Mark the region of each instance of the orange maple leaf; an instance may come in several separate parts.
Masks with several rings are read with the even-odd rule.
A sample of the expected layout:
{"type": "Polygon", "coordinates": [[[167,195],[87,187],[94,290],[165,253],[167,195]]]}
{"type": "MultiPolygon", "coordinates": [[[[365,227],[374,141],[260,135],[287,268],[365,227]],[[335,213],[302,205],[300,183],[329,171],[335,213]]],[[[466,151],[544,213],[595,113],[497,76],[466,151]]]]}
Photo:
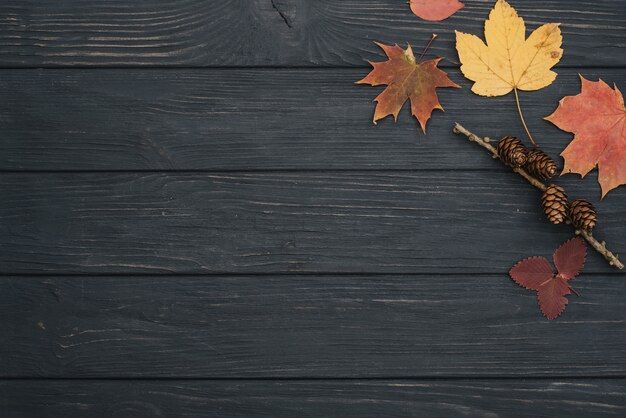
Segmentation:
{"type": "Polygon", "coordinates": [[[439,69],[437,65],[441,58],[431,60],[421,63],[417,62],[409,44],[405,51],[397,45],[391,46],[377,43],[384,51],[390,60],[382,62],[369,62],[375,68],[364,78],[356,84],[387,85],[388,87],[374,99],[377,103],[373,120],[375,124],[379,120],[389,115],[393,115],[395,120],[404,103],[410,98],[412,114],[417,118],[425,134],[426,131],[426,123],[430,119],[433,109],[443,110],[436,93],[436,87],[460,87],[449,79],[446,73],[439,69]]]}
{"type": "Polygon", "coordinates": [[[584,177],[588,173],[597,165],[599,171],[598,180],[601,186],[603,198],[611,190],[626,183],[626,110],[623,97],[616,85],[613,89],[603,81],[593,82],[580,76],[582,84],[581,93],[575,96],[567,96],[560,100],[558,108],[553,114],[545,118],[561,129],[575,134],[574,138],[561,154],[565,160],[564,168],[562,174],[571,173],[577,173],[584,177]]]}
{"type": "Polygon", "coordinates": [[[415,15],[425,20],[432,21],[440,21],[449,17],[464,7],[464,4],[456,0],[410,0],[410,8],[415,15]]]}

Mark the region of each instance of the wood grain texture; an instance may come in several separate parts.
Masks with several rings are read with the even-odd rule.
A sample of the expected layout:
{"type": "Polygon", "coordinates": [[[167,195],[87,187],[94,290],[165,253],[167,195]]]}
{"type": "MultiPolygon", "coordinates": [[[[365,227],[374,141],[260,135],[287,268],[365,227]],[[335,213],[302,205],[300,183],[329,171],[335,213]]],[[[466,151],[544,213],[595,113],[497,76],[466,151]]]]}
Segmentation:
{"type": "MultiPolygon", "coordinates": [[[[454,49],[454,28],[479,35],[483,33],[483,23],[493,5],[494,0],[466,0],[466,7],[450,19],[440,23],[424,22],[411,13],[406,2],[395,0],[228,0],[215,1],[187,0],[107,0],[22,0],[18,2],[3,2],[0,8],[0,65],[5,67],[20,66],[138,66],[145,65],[168,66],[338,66],[364,66],[367,59],[377,58],[378,52],[373,42],[424,44],[434,31],[441,36],[433,47],[432,54],[444,57],[449,63],[456,64],[458,58],[454,49]]],[[[605,66],[626,65],[626,56],[621,52],[626,42],[626,12],[621,1],[609,0],[564,2],[560,0],[525,0],[512,2],[532,30],[546,22],[561,22],[565,41],[564,66],[599,65],[605,66]]]]}
{"type": "MultiPolygon", "coordinates": [[[[545,222],[539,203],[539,193],[520,177],[502,167],[502,172],[457,172],[439,171],[417,172],[230,173],[216,174],[192,173],[25,173],[1,175],[0,226],[0,273],[138,273],[142,272],[177,273],[375,272],[395,273],[504,273],[523,256],[548,255],[574,233],[569,225],[554,226],[545,222]]],[[[595,232],[617,252],[626,248],[624,190],[618,190],[599,206],[600,223],[595,232]]],[[[563,183],[572,197],[599,198],[599,190],[593,177],[581,182],[572,177],[563,183]]],[[[616,272],[597,254],[590,252],[586,272],[616,272]]]]}
{"type": "MultiPolygon", "coordinates": [[[[0,129],[3,135],[0,144],[0,170],[166,170],[377,169],[496,169],[500,167],[484,151],[450,132],[456,120],[477,133],[498,138],[506,134],[525,137],[512,96],[497,98],[478,97],[469,91],[470,84],[452,69],[450,75],[463,89],[439,89],[445,112],[436,111],[424,137],[406,105],[396,125],[389,118],[376,125],[371,124],[374,107],[372,100],[383,89],[353,84],[368,71],[356,69],[177,70],[6,70],[0,78],[0,129]]],[[[553,85],[539,92],[523,92],[520,98],[532,132],[544,149],[556,158],[572,138],[542,118],[553,112],[562,96],[580,93],[579,70],[563,70],[553,85]]],[[[600,77],[621,87],[626,85],[626,76],[622,70],[583,70],[583,74],[594,81],[600,77]]]]}
{"type": "Polygon", "coordinates": [[[138,378],[190,377],[205,378],[284,378],[485,377],[626,376],[626,347],[623,343],[626,282],[621,276],[583,274],[571,283],[582,296],[572,296],[564,317],[551,322],[541,316],[535,294],[516,285],[504,273],[497,275],[372,275],[194,276],[0,277],[0,332],[0,377],[107,378],[133,377],[138,378]]]}
{"type": "MultiPolygon", "coordinates": [[[[0,337],[0,416],[4,417],[179,416],[183,417],[314,416],[626,416],[625,274],[614,271],[595,252],[589,255],[585,272],[572,283],[581,296],[571,298],[564,317],[549,322],[540,315],[534,293],[513,284],[505,272],[524,255],[546,255],[572,235],[569,226],[551,227],[543,220],[537,192],[473,145],[449,132],[455,120],[484,136],[523,135],[511,97],[488,99],[469,94],[470,83],[459,75],[453,29],[479,34],[494,0],[464,0],[467,8],[443,23],[426,23],[414,17],[403,0],[23,0],[0,3],[0,337]],[[440,91],[446,113],[436,112],[425,138],[405,111],[396,126],[388,120],[372,126],[373,99],[381,89],[352,84],[368,72],[367,60],[383,59],[373,41],[414,45],[418,50],[434,31],[440,35],[428,55],[439,56],[463,91],[440,91]]],[[[565,54],[556,83],[540,92],[522,94],[522,103],[532,131],[545,150],[556,157],[571,137],[543,120],[563,96],[579,92],[577,73],[625,85],[626,10],[618,0],[511,0],[531,29],[550,21],[562,22],[565,54]]],[[[599,235],[618,253],[626,249],[626,189],[614,191],[600,205],[599,235]]],[[[560,179],[573,197],[600,198],[595,174],[581,183],[573,176],[560,179]]]]}
{"type": "Polygon", "coordinates": [[[222,417],[227,418],[250,417],[408,417],[446,417],[455,416],[492,418],[497,417],[580,416],[623,416],[626,412],[626,393],[624,380],[595,379],[589,380],[510,381],[506,380],[438,381],[403,380],[334,382],[330,381],[243,382],[233,381],[114,381],[98,382],[88,381],[0,382],[0,404],[5,418],[55,418],[100,416],[113,418],[132,417],[222,417]]]}

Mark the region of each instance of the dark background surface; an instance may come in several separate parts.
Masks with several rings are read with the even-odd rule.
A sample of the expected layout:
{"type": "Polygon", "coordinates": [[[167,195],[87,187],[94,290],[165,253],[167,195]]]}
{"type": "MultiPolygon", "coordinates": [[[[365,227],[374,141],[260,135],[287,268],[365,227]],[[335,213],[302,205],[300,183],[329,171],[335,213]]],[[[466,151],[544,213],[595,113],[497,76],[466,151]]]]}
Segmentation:
{"type": "MultiPolygon", "coordinates": [[[[541,317],[534,294],[512,283],[506,272],[525,255],[548,255],[571,235],[571,227],[549,225],[543,218],[536,190],[451,130],[455,120],[482,136],[523,135],[512,95],[493,99],[474,96],[459,71],[453,29],[479,34],[494,1],[466,0],[466,8],[441,24],[420,21],[401,0],[110,0],[26,0],[0,3],[0,416],[35,417],[485,416],[626,415],[626,277],[590,250],[585,272],[572,283],[582,296],[571,296],[565,315],[553,322],[541,317]],[[381,89],[353,84],[370,70],[367,61],[384,59],[373,41],[414,45],[417,52],[434,31],[439,35],[427,57],[444,56],[443,67],[464,90],[439,90],[446,113],[436,111],[425,137],[405,108],[396,124],[390,119],[372,125],[373,99],[381,89]]],[[[564,96],[580,92],[578,74],[626,87],[626,11],[622,1],[513,0],[531,31],[544,22],[562,22],[565,52],[556,82],[542,91],[521,93],[521,101],[531,129],[546,151],[556,158],[572,137],[543,120],[564,96]]],[[[585,197],[597,203],[600,219],[596,234],[617,252],[626,252],[626,186],[612,191],[602,203],[595,172],[583,180],[571,175],[558,179],[574,198],[585,197]]]]}

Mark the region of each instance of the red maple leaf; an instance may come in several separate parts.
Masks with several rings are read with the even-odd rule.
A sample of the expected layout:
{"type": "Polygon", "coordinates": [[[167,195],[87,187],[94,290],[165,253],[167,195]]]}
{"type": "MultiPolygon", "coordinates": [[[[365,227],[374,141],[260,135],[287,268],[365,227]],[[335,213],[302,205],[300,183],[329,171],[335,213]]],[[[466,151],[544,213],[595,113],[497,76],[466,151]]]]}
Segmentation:
{"type": "Polygon", "coordinates": [[[593,82],[581,77],[582,86],[580,95],[563,97],[555,113],[545,118],[561,129],[575,134],[574,139],[561,154],[565,160],[563,173],[577,173],[584,176],[597,165],[599,171],[598,180],[601,186],[603,198],[610,190],[626,183],[626,110],[623,96],[617,87],[612,88],[603,81],[593,82]]]}
{"type": "Polygon", "coordinates": [[[375,68],[364,78],[356,84],[387,85],[384,91],[375,98],[377,104],[374,115],[374,123],[389,115],[393,115],[395,119],[406,101],[410,98],[412,114],[417,118],[424,132],[426,131],[426,124],[435,108],[443,110],[436,93],[436,87],[460,87],[449,79],[446,73],[439,69],[437,65],[441,58],[427,61],[421,63],[417,62],[409,44],[405,51],[397,45],[391,46],[378,43],[390,60],[382,62],[369,62],[375,68]]]}
{"type": "Polygon", "coordinates": [[[411,0],[410,5],[412,12],[417,16],[425,20],[432,21],[440,21],[449,17],[465,6],[465,5],[457,0],[411,0]]]}
{"type": "Polygon", "coordinates": [[[510,271],[510,276],[515,282],[527,289],[538,291],[538,300],[542,313],[549,319],[555,319],[563,312],[568,302],[565,296],[574,292],[568,282],[580,272],[584,264],[586,253],[586,247],[584,241],[580,238],[574,238],[561,245],[552,256],[558,272],[555,274],[548,260],[543,257],[531,257],[518,262],[510,271]]]}

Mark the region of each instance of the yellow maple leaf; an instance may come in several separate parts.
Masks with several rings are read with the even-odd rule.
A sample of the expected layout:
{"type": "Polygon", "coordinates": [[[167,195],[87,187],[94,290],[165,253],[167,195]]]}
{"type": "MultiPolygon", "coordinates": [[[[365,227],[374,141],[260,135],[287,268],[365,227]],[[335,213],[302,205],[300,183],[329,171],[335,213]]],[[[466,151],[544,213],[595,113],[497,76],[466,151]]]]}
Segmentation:
{"type": "Polygon", "coordinates": [[[475,82],[472,88],[473,93],[484,96],[502,96],[514,90],[538,90],[551,84],[558,75],[550,69],[560,61],[563,53],[561,48],[562,38],[558,23],[544,24],[533,32],[527,39],[524,21],[506,1],[498,0],[485,23],[485,36],[486,44],[477,36],[456,31],[456,46],[462,66],[461,71],[469,79],[475,82]]]}

